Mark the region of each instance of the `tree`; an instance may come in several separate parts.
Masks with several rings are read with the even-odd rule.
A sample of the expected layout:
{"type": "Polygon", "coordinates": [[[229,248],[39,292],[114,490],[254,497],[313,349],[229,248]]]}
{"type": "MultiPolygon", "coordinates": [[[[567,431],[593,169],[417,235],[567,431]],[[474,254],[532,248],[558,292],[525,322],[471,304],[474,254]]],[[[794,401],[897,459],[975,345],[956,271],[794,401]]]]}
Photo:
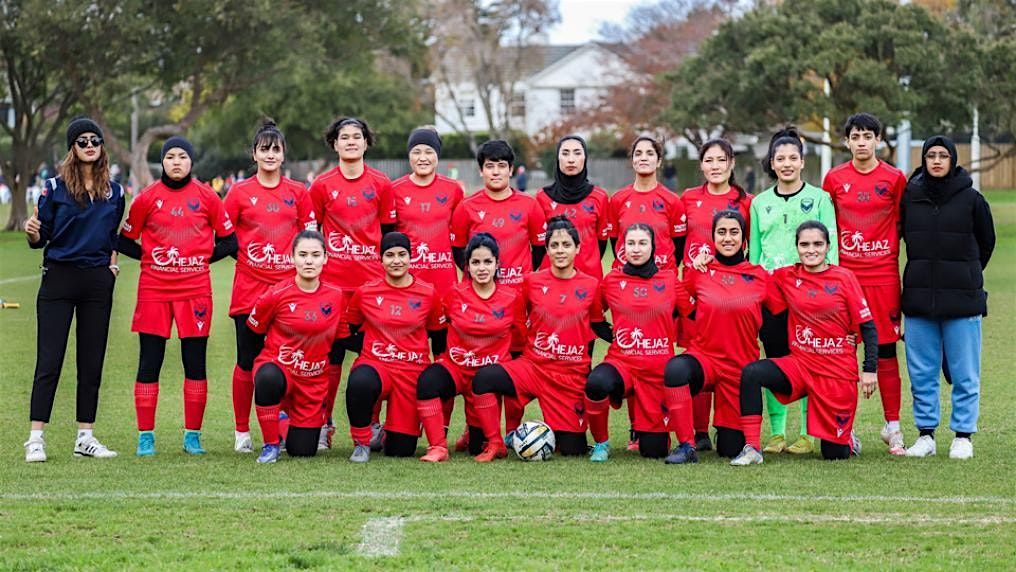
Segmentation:
{"type": "Polygon", "coordinates": [[[968,125],[971,113],[969,104],[982,78],[977,44],[965,30],[952,30],[922,7],[881,0],[788,0],[776,6],[762,6],[721,26],[715,36],[704,42],[698,55],[685,61],[679,69],[664,76],[670,90],[670,105],[661,117],[699,143],[697,134],[719,127],[746,133],[764,131],[788,122],[817,123],[825,116],[838,122],[860,109],[874,113],[890,126],[908,117],[919,131],[968,125]],[[824,96],[823,81],[829,81],[830,96],[824,96]]]}
{"type": "Polygon", "coordinates": [[[471,149],[476,150],[475,134],[469,129],[464,112],[461,89],[464,84],[471,84],[488,123],[488,134],[494,138],[504,138],[510,131],[511,110],[517,84],[524,79],[525,70],[533,63],[534,51],[528,48],[547,28],[560,20],[554,0],[431,0],[432,31],[430,56],[434,83],[453,101],[455,110],[450,114],[438,110],[439,116],[469,140],[471,149]]]}

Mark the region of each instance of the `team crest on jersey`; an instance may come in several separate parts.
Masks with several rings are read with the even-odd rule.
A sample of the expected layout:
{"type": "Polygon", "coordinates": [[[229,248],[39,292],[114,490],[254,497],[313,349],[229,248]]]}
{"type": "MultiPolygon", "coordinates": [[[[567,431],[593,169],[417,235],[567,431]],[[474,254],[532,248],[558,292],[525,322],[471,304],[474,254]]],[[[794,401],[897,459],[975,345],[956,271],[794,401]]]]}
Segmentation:
{"type": "Polygon", "coordinates": [[[251,196],[249,200],[253,206],[257,206],[256,205],[258,201],[258,197],[255,196],[251,196]]]}
{"type": "Polygon", "coordinates": [[[657,293],[661,293],[665,291],[666,287],[666,286],[665,282],[657,280],[658,281],[654,281],[652,285],[654,289],[657,293]]]}
{"type": "Polygon", "coordinates": [[[504,317],[506,312],[505,308],[496,308],[492,309],[492,316],[497,319],[500,319],[504,317]]]}
{"type": "Polygon", "coordinates": [[[595,209],[594,205],[590,203],[588,201],[582,203],[581,208],[587,213],[591,214],[593,213],[595,209]]]}
{"type": "Polygon", "coordinates": [[[194,307],[193,312],[195,318],[202,319],[207,316],[207,306],[204,304],[199,304],[194,307]]]}
{"type": "Polygon", "coordinates": [[[295,303],[289,303],[288,306],[291,312],[294,312],[297,306],[297,304],[295,303]]]}
{"type": "Polygon", "coordinates": [[[513,211],[509,213],[509,216],[513,222],[519,222],[521,221],[523,216],[521,212],[517,211],[513,211]]]}
{"type": "Polygon", "coordinates": [[[887,185],[883,183],[876,184],[874,189],[876,194],[882,197],[889,196],[889,189],[887,185]]]}
{"type": "Polygon", "coordinates": [[[589,295],[588,289],[580,288],[575,290],[574,294],[580,301],[585,300],[589,295]]]}
{"type": "Polygon", "coordinates": [[[409,307],[414,310],[419,310],[422,305],[422,301],[418,299],[409,299],[408,302],[409,307]]]}
{"type": "Polygon", "coordinates": [[[187,201],[187,207],[193,212],[197,212],[200,207],[200,202],[196,199],[191,199],[187,201]]]}
{"type": "Polygon", "coordinates": [[[328,316],[332,313],[333,309],[333,305],[330,303],[326,303],[319,306],[319,308],[323,315],[328,316]]]}
{"type": "Polygon", "coordinates": [[[765,209],[766,213],[769,214],[771,213],[772,207],[770,206],[766,206],[765,209]]]}
{"type": "Polygon", "coordinates": [[[665,208],[665,203],[660,199],[654,199],[652,202],[652,206],[654,210],[658,212],[662,212],[665,208]]]}
{"type": "Polygon", "coordinates": [[[480,220],[482,221],[484,220],[487,213],[486,212],[481,210],[482,211],[478,211],[477,214],[480,220]]]}
{"type": "Polygon", "coordinates": [[[375,189],[371,186],[363,190],[361,194],[367,201],[372,200],[376,197],[376,193],[375,189]]]}
{"type": "Polygon", "coordinates": [[[435,196],[435,198],[439,204],[443,205],[447,203],[449,199],[448,195],[442,194],[440,194],[435,196]]]}
{"type": "Polygon", "coordinates": [[[747,283],[753,283],[756,277],[750,274],[742,273],[741,276],[742,280],[747,283]]]}
{"type": "Polygon", "coordinates": [[[619,281],[619,286],[622,291],[624,291],[627,285],[627,281],[626,280],[623,280],[619,281]]]}
{"type": "Polygon", "coordinates": [[[801,201],[800,207],[803,213],[807,213],[811,212],[811,211],[814,206],[814,199],[810,198],[806,198],[801,201]]]}
{"type": "Polygon", "coordinates": [[[846,431],[846,427],[850,420],[850,415],[843,413],[837,413],[833,416],[837,425],[837,437],[842,436],[846,431]]]}
{"type": "Polygon", "coordinates": [[[830,295],[835,295],[838,290],[838,286],[834,284],[826,283],[823,287],[826,293],[830,295]]]}
{"type": "Polygon", "coordinates": [[[383,296],[376,296],[376,302],[379,307],[382,305],[384,298],[383,296]]]}
{"type": "Polygon", "coordinates": [[[290,196],[288,197],[283,199],[284,204],[288,207],[292,207],[295,206],[295,198],[294,196],[290,196]]]}

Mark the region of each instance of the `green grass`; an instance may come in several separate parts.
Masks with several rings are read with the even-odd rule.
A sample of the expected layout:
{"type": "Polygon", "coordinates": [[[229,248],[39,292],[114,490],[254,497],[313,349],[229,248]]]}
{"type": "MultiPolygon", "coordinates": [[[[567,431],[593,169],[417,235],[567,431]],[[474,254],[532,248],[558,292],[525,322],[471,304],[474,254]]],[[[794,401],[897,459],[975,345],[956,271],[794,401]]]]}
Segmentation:
{"type": "MultiPolygon", "coordinates": [[[[122,456],[110,462],[72,459],[74,424],[74,351],[72,342],[47,439],[49,462],[26,465],[20,445],[27,436],[29,398],[34,364],[36,279],[40,253],[28,250],[20,234],[0,234],[0,298],[21,302],[21,310],[0,310],[0,388],[13,406],[0,412],[5,443],[0,454],[0,569],[66,569],[429,568],[433,569],[662,568],[906,569],[1012,569],[1016,539],[1016,489],[1012,451],[1016,448],[1016,391],[1010,327],[1016,316],[1016,193],[990,193],[1000,241],[987,276],[991,307],[985,324],[981,419],[974,460],[963,463],[947,459],[948,431],[941,431],[939,457],[923,460],[890,458],[878,438],[882,410],[877,399],[862,402],[857,427],[866,448],[862,457],[841,463],[770,455],[763,466],[735,470],[709,452],[697,466],[668,467],[622,451],[627,421],[622,411],[611,416],[616,450],[608,463],[595,466],[580,458],[529,464],[513,461],[479,465],[463,454],[440,466],[378,456],[364,467],[347,463],[350,448],[344,416],[340,415],[337,448],[308,460],[284,459],[266,468],[232,452],[232,417],[229,386],[234,348],[232,326],[225,314],[232,270],[227,262],[214,266],[216,310],[209,350],[210,397],[204,429],[208,456],[192,459],[179,450],[182,419],[181,370],[178,343],[170,343],[163,374],[155,458],[136,460],[132,389],[137,357],[137,340],[129,330],[139,266],[124,262],[115,299],[97,434],[122,456]],[[362,529],[369,520],[403,518],[399,555],[371,558],[361,555],[362,529]]],[[[914,436],[908,391],[904,390],[903,423],[910,443],[914,436]]],[[[459,409],[451,430],[456,436],[463,425],[459,409]]],[[[945,419],[948,414],[948,394],[943,390],[945,419]]]]}

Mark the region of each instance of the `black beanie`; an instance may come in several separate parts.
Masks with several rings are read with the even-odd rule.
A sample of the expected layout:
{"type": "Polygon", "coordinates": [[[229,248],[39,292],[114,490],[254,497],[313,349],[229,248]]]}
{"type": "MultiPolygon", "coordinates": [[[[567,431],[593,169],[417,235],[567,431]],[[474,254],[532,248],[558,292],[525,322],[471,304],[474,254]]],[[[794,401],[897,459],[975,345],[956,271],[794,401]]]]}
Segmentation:
{"type": "Polygon", "coordinates": [[[94,133],[101,139],[104,137],[101,129],[98,124],[91,119],[86,117],[78,117],[71,121],[68,126],[66,135],[67,141],[67,146],[68,150],[73,146],[78,137],[85,133],[90,132],[94,133]]]}
{"type": "Polygon", "coordinates": [[[924,143],[921,155],[922,167],[925,167],[925,161],[924,157],[930,148],[936,146],[941,146],[947,149],[951,159],[950,172],[944,177],[948,178],[955,174],[958,166],[958,155],[955,143],[948,137],[941,135],[936,135],[927,139],[924,143]]]}
{"type": "Polygon", "coordinates": [[[411,151],[415,146],[421,144],[431,146],[440,158],[441,152],[442,142],[438,133],[431,129],[421,128],[413,131],[409,137],[407,147],[407,152],[411,151]]]}
{"type": "Polygon", "coordinates": [[[394,247],[402,247],[411,252],[411,244],[408,236],[400,232],[396,232],[392,231],[385,234],[381,240],[380,249],[381,254],[394,247]]]}
{"type": "Polygon", "coordinates": [[[164,144],[161,151],[160,160],[164,159],[167,153],[174,148],[179,148],[184,150],[192,161],[196,160],[193,146],[187,139],[181,136],[171,136],[164,144]]]}

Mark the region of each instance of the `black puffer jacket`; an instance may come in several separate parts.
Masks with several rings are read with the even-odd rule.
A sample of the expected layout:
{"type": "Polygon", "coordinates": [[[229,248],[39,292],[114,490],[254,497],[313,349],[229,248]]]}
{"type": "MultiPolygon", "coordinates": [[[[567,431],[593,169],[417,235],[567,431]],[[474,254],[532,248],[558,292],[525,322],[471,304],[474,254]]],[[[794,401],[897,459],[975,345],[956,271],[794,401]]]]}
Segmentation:
{"type": "Polygon", "coordinates": [[[995,233],[989,205],[981,193],[974,189],[969,174],[961,167],[956,167],[948,177],[934,181],[922,168],[917,169],[908,183],[901,204],[902,237],[906,243],[907,261],[903,278],[902,311],[907,315],[939,319],[957,318],[987,314],[987,294],[983,287],[983,270],[987,265],[995,245],[995,233]]]}

